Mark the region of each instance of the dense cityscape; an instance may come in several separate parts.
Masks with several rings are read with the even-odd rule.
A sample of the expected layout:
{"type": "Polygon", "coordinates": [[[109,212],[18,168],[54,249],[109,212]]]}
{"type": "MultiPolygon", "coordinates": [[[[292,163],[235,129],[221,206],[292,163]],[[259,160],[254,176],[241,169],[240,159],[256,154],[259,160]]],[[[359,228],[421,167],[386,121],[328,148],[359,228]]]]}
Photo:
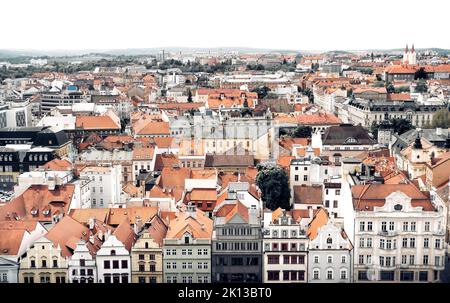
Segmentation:
{"type": "Polygon", "coordinates": [[[62,55],[38,55],[0,52],[0,283],[313,283],[448,282],[450,155],[450,50],[427,49],[410,44],[390,50],[305,52],[240,49],[161,49],[138,54],[93,53],[62,55]]]}

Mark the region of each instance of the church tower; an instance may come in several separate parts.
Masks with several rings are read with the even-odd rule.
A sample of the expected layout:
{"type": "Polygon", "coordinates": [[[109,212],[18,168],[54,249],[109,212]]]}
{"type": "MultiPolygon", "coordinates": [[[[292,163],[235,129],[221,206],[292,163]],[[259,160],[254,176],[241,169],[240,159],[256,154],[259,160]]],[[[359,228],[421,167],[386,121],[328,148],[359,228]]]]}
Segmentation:
{"type": "Polygon", "coordinates": [[[414,46],[414,44],[412,44],[412,46],[411,50],[409,50],[408,45],[409,44],[407,44],[404,51],[402,63],[408,65],[416,65],[417,63],[416,54],[414,46]]]}

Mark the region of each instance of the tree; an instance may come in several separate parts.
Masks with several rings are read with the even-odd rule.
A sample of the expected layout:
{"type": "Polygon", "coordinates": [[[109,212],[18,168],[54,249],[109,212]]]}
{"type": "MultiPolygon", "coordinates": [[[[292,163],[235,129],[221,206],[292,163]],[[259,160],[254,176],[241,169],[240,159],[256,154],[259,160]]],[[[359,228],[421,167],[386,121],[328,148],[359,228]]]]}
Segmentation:
{"type": "Polygon", "coordinates": [[[262,99],[265,98],[270,91],[270,90],[271,89],[266,86],[259,86],[252,90],[252,92],[256,92],[258,95],[258,99],[262,99]]]}
{"type": "Polygon", "coordinates": [[[389,121],[392,126],[393,130],[400,135],[414,128],[414,127],[409,120],[401,118],[391,118],[390,121],[389,121]]]}
{"type": "Polygon", "coordinates": [[[192,93],[190,89],[189,89],[188,93],[187,102],[192,103],[193,101],[192,97],[192,93]]]}
{"type": "Polygon", "coordinates": [[[415,92],[418,93],[424,93],[428,91],[428,87],[425,81],[424,80],[420,80],[417,84],[415,88],[415,92]]]}
{"type": "Polygon", "coordinates": [[[437,111],[433,116],[433,117],[431,125],[432,128],[449,128],[450,126],[450,112],[447,108],[437,111]]]}
{"type": "Polygon", "coordinates": [[[420,69],[415,72],[414,78],[415,80],[422,79],[426,79],[428,78],[428,74],[426,72],[424,67],[421,67],[420,69]]]}
{"type": "Polygon", "coordinates": [[[298,138],[310,138],[312,135],[312,128],[309,126],[298,126],[293,132],[293,137],[298,138]]]}
{"type": "Polygon", "coordinates": [[[288,210],[291,208],[290,201],[291,196],[289,184],[289,179],[286,172],[280,166],[272,164],[257,164],[258,173],[256,177],[256,183],[262,193],[262,200],[265,207],[273,211],[279,208],[288,210]]]}
{"type": "Polygon", "coordinates": [[[395,92],[395,88],[393,84],[389,84],[386,89],[388,94],[389,92],[390,94],[395,92]]]}

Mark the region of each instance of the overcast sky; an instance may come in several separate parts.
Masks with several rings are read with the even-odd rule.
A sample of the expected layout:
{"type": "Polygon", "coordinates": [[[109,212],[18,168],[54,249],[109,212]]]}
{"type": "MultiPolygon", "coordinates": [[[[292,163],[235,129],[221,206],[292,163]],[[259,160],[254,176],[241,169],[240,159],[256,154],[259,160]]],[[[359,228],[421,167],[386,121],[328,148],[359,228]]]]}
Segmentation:
{"type": "Polygon", "coordinates": [[[160,0],[75,0],[0,0],[2,32],[0,38],[0,49],[12,48],[27,49],[80,49],[145,48],[175,46],[186,47],[248,47],[305,50],[345,50],[391,48],[403,48],[406,43],[415,43],[417,48],[439,47],[450,48],[448,13],[449,15],[450,1],[432,0],[307,0],[160,0]]]}

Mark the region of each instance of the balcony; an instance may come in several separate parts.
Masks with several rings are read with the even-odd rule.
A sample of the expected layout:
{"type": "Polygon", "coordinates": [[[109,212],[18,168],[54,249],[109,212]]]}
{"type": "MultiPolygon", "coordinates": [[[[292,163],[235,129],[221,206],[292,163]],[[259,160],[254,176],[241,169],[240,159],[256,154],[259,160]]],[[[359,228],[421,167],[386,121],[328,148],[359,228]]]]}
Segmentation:
{"type": "Polygon", "coordinates": [[[378,232],[379,237],[380,236],[387,237],[393,237],[398,235],[398,232],[396,231],[382,231],[378,232]]]}

